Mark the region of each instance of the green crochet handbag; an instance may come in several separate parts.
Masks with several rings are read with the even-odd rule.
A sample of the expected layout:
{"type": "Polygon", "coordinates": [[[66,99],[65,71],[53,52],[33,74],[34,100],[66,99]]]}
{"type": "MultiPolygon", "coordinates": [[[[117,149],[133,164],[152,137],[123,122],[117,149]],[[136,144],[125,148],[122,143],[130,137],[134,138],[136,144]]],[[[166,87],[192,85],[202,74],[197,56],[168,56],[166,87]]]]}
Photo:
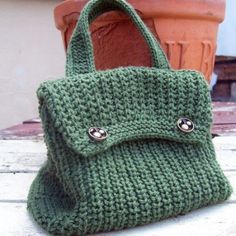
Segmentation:
{"type": "Polygon", "coordinates": [[[212,120],[210,95],[208,86],[202,74],[191,70],[172,70],[159,44],[130,5],[122,0],[92,0],[84,7],[68,48],[65,78],[42,83],[37,92],[40,106],[39,110],[43,125],[45,141],[48,149],[48,159],[33,182],[28,197],[28,208],[36,222],[50,233],[60,235],[78,235],[122,229],[157,221],[225,200],[231,195],[231,188],[216,160],[210,132],[212,120]],[[91,39],[89,32],[89,23],[101,14],[111,10],[122,10],[130,17],[145,39],[151,53],[153,67],[130,67],[101,71],[95,69],[91,39]]]}

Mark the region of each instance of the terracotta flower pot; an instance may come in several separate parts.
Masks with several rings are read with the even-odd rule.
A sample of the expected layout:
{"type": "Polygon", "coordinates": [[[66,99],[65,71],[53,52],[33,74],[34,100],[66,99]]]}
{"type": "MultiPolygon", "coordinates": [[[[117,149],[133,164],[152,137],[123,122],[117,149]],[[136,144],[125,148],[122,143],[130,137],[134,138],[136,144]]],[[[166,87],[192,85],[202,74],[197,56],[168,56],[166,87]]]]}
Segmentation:
{"type": "MultiPolygon", "coordinates": [[[[154,34],[160,41],[163,48],[166,52],[169,60],[173,68],[193,69],[200,70],[209,82],[213,68],[215,55],[217,31],[219,23],[224,20],[225,6],[225,0],[128,0],[137,11],[154,34]]],[[[143,39],[128,18],[122,12],[110,12],[104,14],[96,19],[91,26],[91,31],[94,47],[95,61],[97,69],[105,69],[131,65],[140,66],[151,66],[151,60],[148,49],[143,39]]],[[[56,27],[61,31],[65,49],[66,49],[72,32],[81,11],[87,0],[69,0],[63,2],[56,7],[54,12],[56,27]]]]}

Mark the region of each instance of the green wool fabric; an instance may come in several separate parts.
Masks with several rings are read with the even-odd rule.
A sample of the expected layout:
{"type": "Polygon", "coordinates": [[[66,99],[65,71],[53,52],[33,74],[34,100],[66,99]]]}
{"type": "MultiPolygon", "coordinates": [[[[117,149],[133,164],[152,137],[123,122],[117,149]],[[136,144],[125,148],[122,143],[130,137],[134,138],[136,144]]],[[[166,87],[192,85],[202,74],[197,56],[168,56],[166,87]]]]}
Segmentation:
{"type": "Polygon", "coordinates": [[[233,191],[216,160],[210,132],[212,120],[211,103],[208,86],[202,74],[196,71],[171,69],[164,54],[155,38],[149,31],[130,5],[121,0],[91,0],[84,8],[72,37],[67,54],[66,78],[45,82],[38,88],[39,110],[43,125],[45,141],[48,149],[48,159],[33,182],[28,197],[28,208],[36,222],[51,234],[62,235],[78,235],[122,229],[157,221],[191,211],[198,208],[226,200],[233,191]],[[99,15],[110,10],[122,10],[131,18],[145,39],[150,49],[154,67],[129,67],[96,72],[94,63],[93,50],[89,33],[89,23],[99,15]],[[102,127],[109,136],[103,141],[97,142],[89,137],[88,132],[89,127],[102,127]],[[188,117],[195,125],[194,131],[186,133],[180,130],[176,124],[180,117],[188,117]]]}

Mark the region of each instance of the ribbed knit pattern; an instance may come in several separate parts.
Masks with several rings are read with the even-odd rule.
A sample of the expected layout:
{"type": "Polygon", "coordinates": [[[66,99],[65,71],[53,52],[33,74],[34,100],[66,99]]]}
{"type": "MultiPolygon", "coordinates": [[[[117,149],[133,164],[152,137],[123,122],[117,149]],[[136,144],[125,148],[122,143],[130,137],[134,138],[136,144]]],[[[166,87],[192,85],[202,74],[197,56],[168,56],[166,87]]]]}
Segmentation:
{"type": "MultiPolygon", "coordinates": [[[[58,235],[79,235],[127,228],[154,222],[168,217],[184,214],[194,209],[226,200],[231,194],[231,188],[216,160],[210,132],[212,120],[211,101],[208,86],[201,74],[197,72],[184,70],[180,71],[169,70],[167,64],[165,69],[137,67],[131,67],[80,74],[72,70],[67,78],[44,82],[38,90],[39,108],[45,134],[45,140],[48,150],[48,160],[39,172],[31,187],[28,198],[28,208],[37,223],[50,233],[58,235]],[[101,142],[92,141],[87,134],[90,127],[102,127],[107,131],[108,135],[107,139],[101,142]],[[193,121],[195,128],[191,133],[185,133],[178,129],[177,120],[182,117],[187,117],[193,121]]],[[[101,4],[107,0],[93,0],[89,4],[101,4]]],[[[121,0],[115,0],[121,4],[129,8],[131,7],[121,0]]],[[[72,67],[77,69],[84,63],[80,61],[78,66],[72,67]]],[[[67,57],[72,57],[70,51],[67,57]]],[[[91,5],[86,5],[85,10],[91,5]]],[[[69,64],[74,60],[68,60],[69,64]]],[[[88,71],[92,70],[87,66],[88,71]]]]}

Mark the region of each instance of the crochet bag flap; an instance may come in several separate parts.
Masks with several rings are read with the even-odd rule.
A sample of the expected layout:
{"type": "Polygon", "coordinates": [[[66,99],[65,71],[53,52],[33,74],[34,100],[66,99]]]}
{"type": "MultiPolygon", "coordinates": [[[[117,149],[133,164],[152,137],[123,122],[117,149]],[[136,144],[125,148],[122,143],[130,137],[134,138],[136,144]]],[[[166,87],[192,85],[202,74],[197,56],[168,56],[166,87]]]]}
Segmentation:
{"type": "Polygon", "coordinates": [[[210,132],[212,119],[210,98],[208,86],[200,72],[185,70],[172,70],[159,44],[130,5],[123,0],[92,0],[87,3],[81,14],[68,48],[66,68],[66,78],[45,82],[38,88],[39,110],[43,125],[48,153],[48,159],[33,182],[28,197],[28,208],[35,220],[48,232],[57,235],[79,235],[127,228],[152,222],[185,213],[198,208],[225,200],[231,195],[231,188],[216,160],[210,132]],[[121,10],[129,16],[143,36],[151,52],[153,67],[129,67],[96,72],[92,44],[89,32],[89,23],[99,15],[110,10],[121,10]]]}

